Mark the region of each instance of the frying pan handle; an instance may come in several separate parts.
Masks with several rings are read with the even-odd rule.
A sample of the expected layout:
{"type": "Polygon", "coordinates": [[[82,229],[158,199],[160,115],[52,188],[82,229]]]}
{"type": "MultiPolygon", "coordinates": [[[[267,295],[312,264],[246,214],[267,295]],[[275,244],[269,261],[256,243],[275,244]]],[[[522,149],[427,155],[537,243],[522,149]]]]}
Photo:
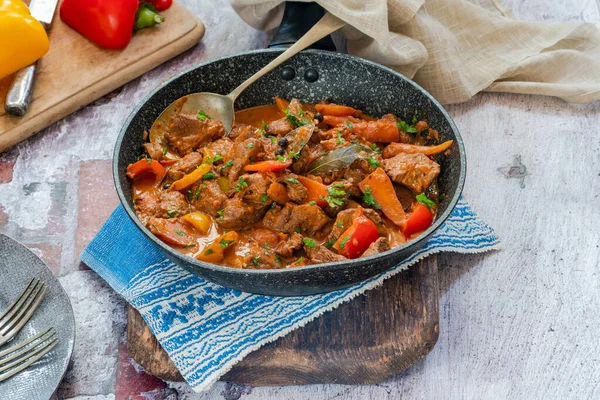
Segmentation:
{"type": "MultiPolygon", "coordinates": [[[[299,2],[286,2],[285,8],[281,24],[277,32],[269,44],[268,48],[288,48],[296,42],[322,18],[326,11],[318,4],[313,2],[309,3],[299,2]]],[[[335,51],[336,48],[329,34],[308,48],[335,51]]]]}

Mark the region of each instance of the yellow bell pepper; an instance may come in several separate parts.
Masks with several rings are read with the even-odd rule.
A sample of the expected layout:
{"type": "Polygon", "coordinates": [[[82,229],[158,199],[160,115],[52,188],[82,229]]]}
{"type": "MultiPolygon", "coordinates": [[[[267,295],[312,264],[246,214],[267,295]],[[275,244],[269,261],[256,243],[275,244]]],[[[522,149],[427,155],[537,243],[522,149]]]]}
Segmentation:
{"type": "Polygon", "coordinates": [[[29,9],[22,0],[0,0],[0,79],[5,77],[20,69],[32,64],[44,55],[49,50],[49,40],[46,32],[41,23],[31,16],[29,9]]]}

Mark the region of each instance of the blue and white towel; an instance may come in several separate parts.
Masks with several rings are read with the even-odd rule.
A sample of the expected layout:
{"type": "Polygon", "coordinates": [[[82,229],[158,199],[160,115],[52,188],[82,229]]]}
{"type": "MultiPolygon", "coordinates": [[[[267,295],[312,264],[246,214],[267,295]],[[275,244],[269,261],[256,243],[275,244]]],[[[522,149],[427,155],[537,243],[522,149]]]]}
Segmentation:
{"type": "Polygon", "coordinates": [[[141,314],[182,375],[196,392],[206,390],[234,365],[249,353],[299,327],[320,315],[380,284],[388,278],[427,256],[439,252],[477,253],[497,248],[500,242],[492,229],[476,216],[469,206],[461,200],[449,218],[421,249],[396,267],[377,276],[348,288],[329,293],[302,297],[273,297],[243,293],[214,284],[193,275],[168,260],[135,226],[121,207],[117,208],[81,256],[81,260],[101,276],[141,314]]]}

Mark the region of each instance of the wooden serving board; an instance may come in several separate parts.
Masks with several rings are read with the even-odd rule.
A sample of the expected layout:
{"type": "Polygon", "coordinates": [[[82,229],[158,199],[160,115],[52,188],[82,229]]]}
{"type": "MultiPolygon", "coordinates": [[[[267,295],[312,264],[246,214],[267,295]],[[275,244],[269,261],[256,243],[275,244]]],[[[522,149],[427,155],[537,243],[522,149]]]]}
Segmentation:
{"type": "MultiPolygon", "coordinates": [[[[382,285],[323,315],[302,327],[248,355],[224,376],[221,380],[257,386],[270,386],[329,383],[358,385],[380,383],[408,368],[429,353],[437,341],[439,330],[439,292],[437,258],[433,256],[385,281],[382,285]]],[[[128,343],[130,355],[148,372],[164,380],[179,381],[183,379],[164,350],[160,346],[139,313],[130,307],[128,314],[128,343]]]]}
{"type": "Polygon", "coordinates": [[[109,50],[98,47],[62,22],[57,9],[49,35],[50,39],[50,50],[39,62],[32,102],[28,113],[22,117],[9,116],[4,109],[4,104],[8,87],[12,79],[12,75],[0,81],[0,152],[32,135],[46,127],[197,44],[204,34],[204,25],[197,17],[178,3],[174,3],[172,7],[162,13],[166,21],[157,27],[136,32],[129,44],[124,50],[109,50]]]}

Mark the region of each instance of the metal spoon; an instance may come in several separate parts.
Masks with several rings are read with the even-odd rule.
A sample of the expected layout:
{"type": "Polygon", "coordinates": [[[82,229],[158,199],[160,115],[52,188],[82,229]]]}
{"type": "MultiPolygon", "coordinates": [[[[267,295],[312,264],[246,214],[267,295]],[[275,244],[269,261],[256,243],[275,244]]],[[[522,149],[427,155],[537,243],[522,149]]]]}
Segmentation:
{"type": "Polygon", "coordinates": [[[195,93],[184,96],[170,104],[155,121],[150,132],[150,141],[155,142],[161,142],[165,131],[173,117],[181,112],[195,114],[202,110],[212,118],[219,120],[223,123],[227,136],[234,124],[234,103],[236,99],[247,87],[296,54],[329,34],[344,26],[345,22],[327,12],[311,29],[294,44],[272,61],[241,84],[227,95],[223,95],[207,92],[195,93]]]}

